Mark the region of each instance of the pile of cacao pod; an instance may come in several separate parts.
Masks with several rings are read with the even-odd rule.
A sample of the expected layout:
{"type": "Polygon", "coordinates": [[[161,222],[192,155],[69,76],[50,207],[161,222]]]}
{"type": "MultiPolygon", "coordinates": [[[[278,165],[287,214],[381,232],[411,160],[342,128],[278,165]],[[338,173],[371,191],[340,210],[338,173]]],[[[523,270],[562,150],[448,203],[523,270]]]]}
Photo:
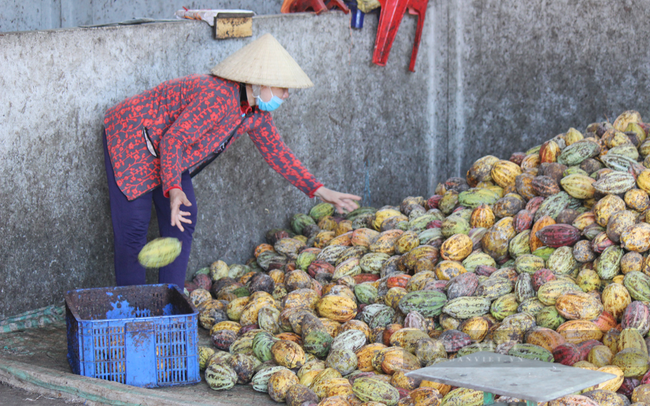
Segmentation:
{"type": "MultiPolygon", "coordinates": [[[[548,405],[650,405],[650,379],[647,335],[650,328],[650,223],[650,137],[638,111],[626,111],[614,121],[590,124],[583,133],[573,128],[524,153],[515,153],[507,160],[485,155],[472,165],[465,178],[452,178],[438,185],[432,197],[406,197],[398,206],[364,207],[340,216],[330,204],[320,203],[307,214],[293,215],[289,228],[271,230],[246,265],[217,261],[197,273],[185,290],[200,311],[200,325],[210,332],[213,347],[200,347],[200,365],[211,388],[219,391],[244,383],[292,406],[305,405],[448,405],[483,405],[483,392],[407,377],[406,372],[481,350],[612,373],[613,379],[553,401],[548,405]]],[[[509,402],[513,398],[500,397],[496,401],[509,402]]]]}

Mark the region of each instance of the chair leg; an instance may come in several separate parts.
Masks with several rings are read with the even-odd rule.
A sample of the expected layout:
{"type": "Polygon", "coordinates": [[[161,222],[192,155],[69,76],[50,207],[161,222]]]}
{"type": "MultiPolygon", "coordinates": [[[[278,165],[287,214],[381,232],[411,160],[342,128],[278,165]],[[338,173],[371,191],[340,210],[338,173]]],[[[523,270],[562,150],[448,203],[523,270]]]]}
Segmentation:
{"type": "Polygon", "coordinates": [[[409,5],[409,11],[417,15],[418,16],[418,20],[415,37],[409,68],[410,72],[415,72],[415,65],[420,43],[422,34],[425,17],[428,3],[428,0],[410,0],[409,5]]]}
{"type": "Polygon", "coordinates": [[[408,7],[409,12],[418,16],[418,20],[415,38],[410,61],[409,70],[414,72],[415,64],[421,40],[428,2],[428,0],[380,0],[381,5],[380,17],[372,62],[380,66],[385,66],[393,43],[403,17],[408,7]]]}
{"type": "Polygon", "coordinates": [[[400,25],[403,16],[406,11],[408,0],[384,0],[380,1],[382,5],[380,12],[380,17],[372,62],[380,66],[385,66],[395,37],[400,25]]]}

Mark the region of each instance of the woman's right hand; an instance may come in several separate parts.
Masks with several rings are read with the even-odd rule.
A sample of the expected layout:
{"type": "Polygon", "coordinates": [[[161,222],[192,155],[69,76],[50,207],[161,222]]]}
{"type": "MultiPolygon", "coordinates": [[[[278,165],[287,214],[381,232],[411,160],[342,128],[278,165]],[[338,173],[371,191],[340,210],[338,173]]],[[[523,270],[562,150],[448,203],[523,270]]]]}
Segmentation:
{"type": "Polygon", "coordinates": [[[190,215],[190,212],[180,210],[180,206],[183,205],[187,207],[192,206],[191,202],[187,199],[186,195],[181,189],[175,188],[169,191],[170,204],[171,212],[171,226],[177,226],[181,232],[184,232],[184,228],[181,223],[191,224],[193,222],[185,217],[190,215]]]}
{"type": "Polygon", "coordinates": [[[336,209],[339,213],[351,212],[359,207],[357,201],[361,201],[361,197],[355,195],[342,193],[331,190],[323,186],[320,186],[313,195],[322,201],[334,205],[336,209]]]}

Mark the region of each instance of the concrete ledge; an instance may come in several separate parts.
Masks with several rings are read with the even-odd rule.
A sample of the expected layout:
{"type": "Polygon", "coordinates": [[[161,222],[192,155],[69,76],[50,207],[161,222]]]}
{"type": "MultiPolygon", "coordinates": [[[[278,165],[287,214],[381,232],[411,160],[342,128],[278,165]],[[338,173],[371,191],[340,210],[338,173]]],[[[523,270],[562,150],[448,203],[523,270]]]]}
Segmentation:
{"type": "Polygon", "coordinates": [[[208,401],[185,393],[181,395],[150,389],[140,388],[98,379],[90,378],[2,358],[0,358],[0,382],[32,392],[47,396],[82,402],[90,406],[112,405],[119,406],[190,406],[224,406],[228,403],[216,401],[208,401]]]}

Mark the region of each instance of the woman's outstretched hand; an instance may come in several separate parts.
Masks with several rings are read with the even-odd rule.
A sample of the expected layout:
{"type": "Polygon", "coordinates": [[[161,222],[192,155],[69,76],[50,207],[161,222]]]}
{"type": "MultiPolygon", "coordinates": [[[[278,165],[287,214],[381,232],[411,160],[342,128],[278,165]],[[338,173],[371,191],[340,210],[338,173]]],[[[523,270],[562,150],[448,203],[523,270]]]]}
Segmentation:
{"type": "Polygon", "coordinates": [[[361,197],[355,195],[342,193],[331,190],[323,186],[319,187],[314,194],[314,195],[324,202],[334,205],[336,209],[339,213],[350,212],[359,207],[359,204],[355,201],[360,201],[361,197]]]}
{"type": "Polygon", "coordinates": [[[177,226],[181,232],[185,232],[182,223],[190,224],[193,222],[189,219],[185,218],[185,217],[190,215],[190,212],[184,211],[180,211],[180,206],[183,205],[187,207],[192,206],[191,202],[187,199],[186,194],[180,189],[175,188],[170,190],[169,193],[171,213],[171,226],[177,226]]]}

